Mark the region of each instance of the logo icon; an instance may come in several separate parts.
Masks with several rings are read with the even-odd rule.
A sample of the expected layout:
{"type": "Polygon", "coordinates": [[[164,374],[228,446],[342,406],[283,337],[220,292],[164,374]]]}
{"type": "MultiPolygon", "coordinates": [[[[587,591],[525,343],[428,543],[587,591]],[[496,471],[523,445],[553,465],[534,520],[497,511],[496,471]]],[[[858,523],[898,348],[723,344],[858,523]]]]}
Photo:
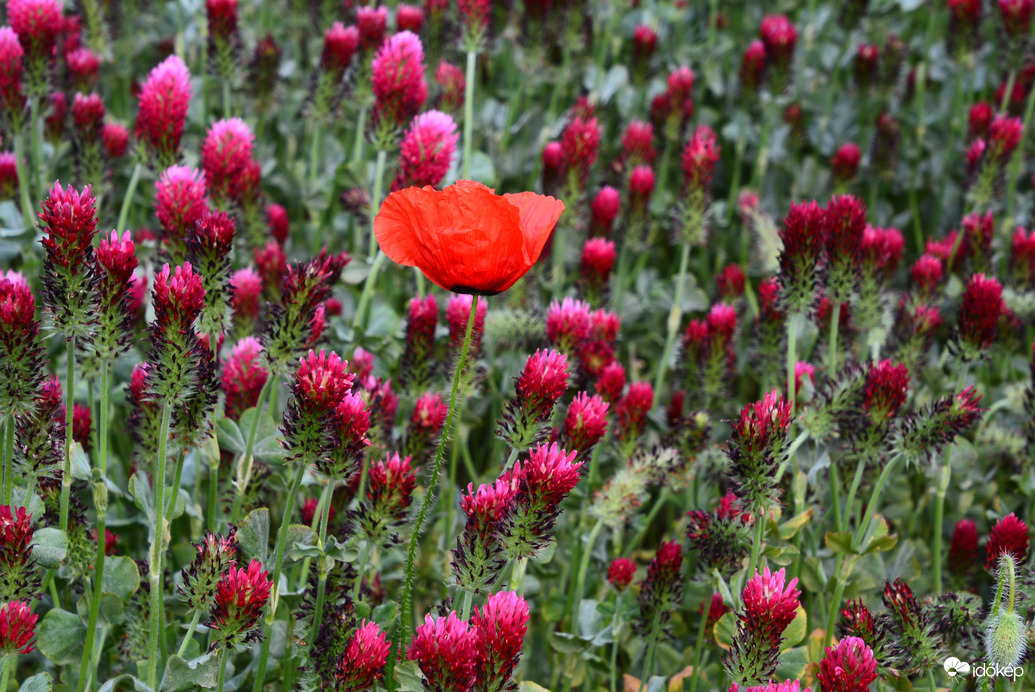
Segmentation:
{"type": "Polygon", "coordinates": [[[967,675],[971,672],[971,668],[970,664],[955,657],[948,657],[943,664],[943,668],[950,677],[954,678],[958,676],[963,677],[967,675]]]}

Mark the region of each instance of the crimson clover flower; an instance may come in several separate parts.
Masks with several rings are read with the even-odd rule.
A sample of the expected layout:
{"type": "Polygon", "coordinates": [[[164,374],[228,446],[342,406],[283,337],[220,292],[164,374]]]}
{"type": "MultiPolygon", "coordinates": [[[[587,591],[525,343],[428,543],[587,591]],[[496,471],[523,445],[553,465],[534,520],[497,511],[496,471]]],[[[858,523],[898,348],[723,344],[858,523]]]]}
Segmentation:
{"type": "Polygon", "coordinates": [[[537,351],[527,359],[524,369],[515,382],[515,398],[508,402],[497,424],[496,435],[514,449],[526,448],[537,441],[542,441],[547,433],[546,424],[552,416],[556,404],[567,390],[569,375],[567,356],[554,350],[537,351]]]}
{"type": "Polygon", "coordinates": [[[637,567],[635,561],[629,558],[616,558],[609,566],[607,576],[608,582],[619,592],[623,592],[629,585],[632,581],[637,567]]]}
{"type": "Polygon", "coordinates": [[[224,574],[235,566],[238,555],[238,545],[236,531],[232,526],[227,536],[208,532],[202,541],[194,545],[196,553],[194,560],[182,570],[182,583],[178,589],[190,608],[207,614],[216,601],[217,589],[224,574]]]}
{"type": "Polygon", "coordinates": [[[400,526],[406,518],[412,499],[412,495],[416,480],[416,472],[411,466],[411,457],[400,457],[398,453],[390,453],[385,457],[371,464],[368,477],[369,483],[365,500],[358,512],[358,523],[366,538],[374,544],[387,545],[394,541],[388,532],[391,528],[400,526]]]}
{"type": "Polygon", "coordinates": [[[407,652],[407,659],[416,661],[424,678],[425,689],[435,692],[466,692],[471,689],[477,678],[477,667],[480,655],[480,643],[477,631],[471,628],[468,623],[458,618],[453,611],[446,616],[436,618],[430,614],[426,616],[425,623],[419,626],[407,652]]]}
{"type": "Polygon", "coordinates": [[[222,372],[221,383],[225,399],[225,416],[237,421],[243,412],[257,404],[260,393],[266,382],[268,374],[262,363],[262,345],[255,337],[245,337],[235,344],[230,355],[224,360],[222,372]]]}
{"type": "Polygon", "coordinates": [[[520,661],[529,615],[529,607],[522,595],[512,591],[504,591],[490,595],[485,605],[475,611],[470,620],[471,628],[476,632],[480,655],[476,667],[475,689],[479,692],[500,692],[512,688],[511,679],[520,661]]]}
{"type": "Polygon", "coordinates": [[[349,692],[364,692],[371,689],[383,676],[384,668],[387,662],[391,646],[385,634],[376,623],[363,620],[349,641],[346,649],[334,672],[334,689],[349,692]]]}
{"type": "Polygon", "coordinates": [[[986,553],[985,568],[991,571],[998,565],[1000,556],[1005,553],[1011,555],[1017,564],[1023,564],[1027,557],[1030,541],[1028,525],[1014,514],[1013,512],[998,520],[989,535],[986,546],[986,553]]]}
{"type": "Polygon", "coordinates": [[[260,639],[263,634],[255,627],[270,597],[271,580],[259,561],[253,559],[246,568],[238,568],[231,566],[222,576],[216,588],[216,593],[209,626],[214,632],[214,640],[227,649],[232,649],[237,644],[260,639]]]}
{"type": "Polygon", "coordinates": [[[136,124],[136,137],[145,147],[153,164],[160,168],[166,168],[172,165],[178,157],[181,138],[191,97],[190,72],[180,57],[172,54],[152,70],[140,90],[138,114],[136,124]]]}
{"type": "Polygon", "coordinates": [[[36,623],[38,619],[37,615],[33,613],[28,603],[21,601],[13,601],[0,608],[0,656],[5,657],[20,654],[29,654],[34,650],[35,646],[36,623]]]}
{"type": "Polygon", "coordinates": [[[416,116],[404,134],[400,146],[399,171],[392,184],[393,191],[408,187],[438,186],[446,176],[456,151],[458,136],[453,118],[447,114],[436,110],[431,110],[416,116]]]}
{"type": "Polygon", "coordinates": [[[784,631],[796,617],[800,592],[796,589],[797,579],[786,582],[784,569],[772,574],[767,567],[763,573],[756,573],[746,584],[743,591],[743,612],[739,614],[737,631],[728,654],[723,660],[725,670],[735,682],[741,685],[757,684],[771,678],[776,668],[777,658],[784,631]]]}

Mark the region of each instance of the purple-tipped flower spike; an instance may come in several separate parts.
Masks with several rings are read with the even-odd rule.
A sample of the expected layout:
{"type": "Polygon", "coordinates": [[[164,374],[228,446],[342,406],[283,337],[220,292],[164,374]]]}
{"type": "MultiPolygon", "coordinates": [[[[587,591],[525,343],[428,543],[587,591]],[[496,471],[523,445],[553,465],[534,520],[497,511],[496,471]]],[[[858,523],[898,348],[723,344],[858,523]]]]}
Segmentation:
{"type": "Polygon", "coordinates": [[[546,425],[552,416],[556,404],[566,391],[568,386],[569,373],[567,356],[552,350],[537,351],[529,357],[521,374],[515,381],[515,397],[507,405],[497,424],[496,435],[514,449],[522,449],[545,439],[548,432],[546,425]]]}

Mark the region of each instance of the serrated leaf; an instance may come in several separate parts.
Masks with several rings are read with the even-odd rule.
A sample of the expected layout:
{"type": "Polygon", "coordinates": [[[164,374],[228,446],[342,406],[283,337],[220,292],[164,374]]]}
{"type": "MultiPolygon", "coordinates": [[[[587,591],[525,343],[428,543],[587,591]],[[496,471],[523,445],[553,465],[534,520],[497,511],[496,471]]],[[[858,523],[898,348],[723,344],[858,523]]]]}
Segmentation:
{"type": "Polygon", "coordinates": [[[265,565],[268,555],[270,524],[269,509],[264,507],[251,511],[240,523],[237,534],[240,547],[249,558],[257,559],[265,565]]]}
{"type": "Polygon", "coordinates": [[[46,614],[39,625],[37,639],[37,647],[42,654],[58,665],[63,665],[80,662],[86,629],[77,614],[59,609],[53,609],[46,614]]]}
{"type": "Polygon", "coordinates": [[[216,687],[219,664],[219,656],[214,653],[207,653],[199,657],[191,660],[185,660],[177,655],[170,656],[160,688],[172,692],[194,687],[211,688],[216,687]]]}
{"type": "Polygon", "coordinates": [[[38,564],[47,569],[53,569],[59,566],[67,553],[67,538],[61,530],[53,527],[47,527],[35,530],[31,544],[32,554],[38,564]]]}

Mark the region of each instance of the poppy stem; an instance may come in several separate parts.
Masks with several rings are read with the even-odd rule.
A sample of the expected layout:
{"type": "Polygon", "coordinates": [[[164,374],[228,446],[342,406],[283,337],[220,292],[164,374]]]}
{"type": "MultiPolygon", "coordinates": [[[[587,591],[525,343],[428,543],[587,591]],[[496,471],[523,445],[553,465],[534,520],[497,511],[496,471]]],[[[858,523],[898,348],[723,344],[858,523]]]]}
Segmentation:
{"type": "Polygon", "coordinates": [[[402,595],[398,628],[393,643],[393,651],[388,660],[394,662],[405,637],[411,628],[413,592],[415,572],[414,563],[422,526],[426,515],[433,500],[445,447],[447,446],[456,413],[457,398],[460,382],[463,376],[477,312],[479,296],[474,293],[465,335],[453,380],[447,416],[442,434],[439,439],[432,469],[432,474],[421,506],[414,525],[407,553],[404,590],[402,595]]]}
{"type": "Polygon", "coordinates": [[[470,168],[473,145],[474,86],[476,71],[476,51],[468,50],[466,54],[466,64],[463,133],[462,179],[470,179],[470,168]]]}

